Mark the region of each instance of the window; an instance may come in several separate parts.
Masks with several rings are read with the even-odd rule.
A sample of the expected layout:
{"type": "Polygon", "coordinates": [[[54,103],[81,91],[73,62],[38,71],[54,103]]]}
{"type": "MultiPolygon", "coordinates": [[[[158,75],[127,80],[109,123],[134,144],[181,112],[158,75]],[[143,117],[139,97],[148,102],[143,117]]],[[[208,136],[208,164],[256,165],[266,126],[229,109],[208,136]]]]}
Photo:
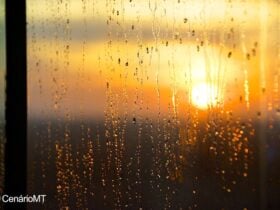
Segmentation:
{"type": "Polygon", "coordinates": [[[280,134],[279,79],[279,1],[238,1],[214,0],[210,2],[189,0],[149,0],[83,1],[73,0],[57,1],[27,0],[28,36],[28,144],[28,181],[29,193],[43,192],[48,195],[45,209],[259,209],[276,209],[280,207],[278,199],[279,189],[280,134]]]}

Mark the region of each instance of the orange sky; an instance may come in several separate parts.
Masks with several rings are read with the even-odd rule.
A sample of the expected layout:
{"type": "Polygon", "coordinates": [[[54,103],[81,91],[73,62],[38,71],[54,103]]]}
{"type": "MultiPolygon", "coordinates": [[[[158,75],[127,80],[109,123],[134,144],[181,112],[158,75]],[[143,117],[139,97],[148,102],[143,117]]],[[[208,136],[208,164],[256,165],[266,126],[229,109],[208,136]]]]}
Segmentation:
{"type": "MultiPolygon", "coordinates": [[[[145,0],[122,5],[117,2],[106,7],[104,1],[96,1],[92,4],[86,3],[85,10],[76,1],[72,1],[68,4],[57,5],[48,1],[41,4],[34,0],[29,0],[28,7],[28,57],[29,73],[28,78],[29,114],[40,115],[43,110],[46,115],[69,113],[73,116],[102,117],[109,103],[113,101],[116,111],[123,114],[127,111],[131,115],[137,112],[151,116],[156,115],[159,108],[165,114],[175,109],[180,110],[180,107],[193,106],[190,100],[190,95],[194,87],[199,84],[210,84],[217,88],[223,107],[230,110],[235,108],[242,109],[256,107],[260,100],[261,84],[265,84],[269,90],[275,88],[279,81],[274,84],[277,62],[270,58],[278,53],[274,48],[280,31],[271,31],[277,22],[276,10],[273,1],[266,3],[255,3],[251,1],[244,3],[227,3],[227,1],[214,1],[216,4],[206,5],[201,1],[182,1],[181,5],[174,3],[165,3],[161,1],[151,1],[150,7],[145,0]],[[269,14],[264,24],[261,16],[269,14]],[[265,35],[270,32],[269,40],[265,35]],[[264,62],[265,70],[261,67],[264,62]],[[265,11],[261,8],[270,8],[265,11]],[[45,10],[43,6],[49,6],[45,10]],[[272,47],[274,51],[268,50],[272,47]]],[[[275,95],[271,94],[267,98],[274,100],[275,95]]]]}

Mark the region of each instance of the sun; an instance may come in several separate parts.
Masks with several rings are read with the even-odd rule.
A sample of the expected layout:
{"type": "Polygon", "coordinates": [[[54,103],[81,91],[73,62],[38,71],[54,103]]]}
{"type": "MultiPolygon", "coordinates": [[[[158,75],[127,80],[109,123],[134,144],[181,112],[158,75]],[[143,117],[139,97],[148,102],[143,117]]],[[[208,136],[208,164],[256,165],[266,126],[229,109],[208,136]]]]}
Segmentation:
{"type": "Polygon", "coordinates": [[[209,107],[217,106],[219,103],[219,101],[218,90],[216,86],[205,83],[199,83],[201,84],[194,85],[192,88],[192,93],[191,100],[193,105],[200,109],[206,109],[209,107]]]}

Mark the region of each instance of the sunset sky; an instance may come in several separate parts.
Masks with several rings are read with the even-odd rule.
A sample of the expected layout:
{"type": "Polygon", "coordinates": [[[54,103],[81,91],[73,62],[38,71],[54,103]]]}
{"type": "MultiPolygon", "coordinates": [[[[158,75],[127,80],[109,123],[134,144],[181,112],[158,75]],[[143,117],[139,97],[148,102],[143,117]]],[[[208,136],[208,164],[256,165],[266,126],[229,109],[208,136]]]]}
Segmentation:
{"type": "Polygon", "coordinates": [[[167,113],[169,109],[184,109],[189,106],[203,110],[209,105],[220,106],[228,110],[237,109],[254,111],[258,109],[263,88],[273,90],[264,98],[272,103],[279,98],[278,86],[279,82],[279,71],[276,67],[279,62],[279,53],[274,46],[279,44],[277,26],[277,1],[252,1],[232,3],[221,0],[208,3],[201,1],[143,1],[117,1],[113,3],[102,1],[84,1],[84,5],[77,1],[63,1],[60,5],[53,1],[28,0],[28,85],[29,113],[33,116],[39,116],[43,114],[50,117],[54,114],[63,116],[67,113],[74,117],[84,116],[89,117],[102,117],[110,100],[121,114],[127,111],[132,115],[141,105],[143,115],[154,115],[158,109],[167,113]],[[206,92],[213,96],[199,96],[201,92],[206,92]],[[278,54],[278,59],[270,59],[278,54]]]}

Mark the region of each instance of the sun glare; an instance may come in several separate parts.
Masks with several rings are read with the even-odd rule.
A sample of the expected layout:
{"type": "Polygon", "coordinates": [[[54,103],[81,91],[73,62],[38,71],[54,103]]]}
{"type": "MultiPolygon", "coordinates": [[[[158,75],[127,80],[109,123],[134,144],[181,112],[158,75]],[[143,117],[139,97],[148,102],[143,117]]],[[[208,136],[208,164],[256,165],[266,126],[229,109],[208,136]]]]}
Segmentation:
{"type": "Polygon", "coordinates": [[[209,107],[213,106],[217,106],[219,101],[218,90],[216,86],[207,84],[208,83],[199,83],[201,84],[194,85],[192,89],[192,104],[198,108],[201,109],[206,109],[209,107]]]}

